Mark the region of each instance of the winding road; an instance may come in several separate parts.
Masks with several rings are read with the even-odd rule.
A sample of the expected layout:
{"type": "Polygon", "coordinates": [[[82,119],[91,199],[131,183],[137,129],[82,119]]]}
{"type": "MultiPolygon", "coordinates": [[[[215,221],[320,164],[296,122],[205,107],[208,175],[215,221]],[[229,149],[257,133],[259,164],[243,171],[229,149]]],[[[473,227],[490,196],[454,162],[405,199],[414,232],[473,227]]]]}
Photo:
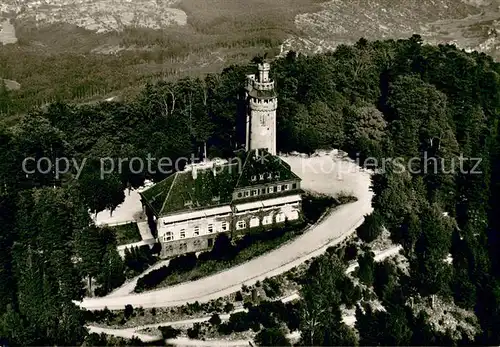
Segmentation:
{"type": "MultiPolygon", "coordinates": [[[[94,326],[88,326],[89,332],[94,333],[111,335],[124,338],[131,338],[135,336],[144,342],[152,342],[162,340],[159,336],[139,332],[146,329],[156,329],[161,326],[167,326],[178,327],[190,325],[197,323],[207,322],[212,316],[206,316],[204,317],[173,321],[167,321],[129,328],[119,329],[105,328],[94,326]]],[[[169,340],[168,343],[174,345],[181,345],[185,346],[189,345],[198,346],[220,346],[225,342],[229,346],[235,347],[242,345],[242,340],[232,341],[214,340],[210,341],[192,340],[181,337],[169,340]]],[[[374,261],[379,262],[387,258],[398,254],[402,248],[399,244],[383,250],[375,252],[374,261]]],[[[278,299],[284,303],[296,300],[300,298],[299,294],[296,292],[278,299]]],[[[356,319],[355,315],[352,314],[343,316],[344,323],[350,326],[354,325],[356,319]]],[[[241,307],[228,314],[219,315],[221,321],[227,321],[232,313],[248,311],[241,307]]],[[[346,274],[354,271],[358,264],[355,262],[346,268],[346,274]]],[[[296,338],[297,331],[288,336],[296,338]]],[[[248,345],[248,340],[244,340],[243,345],[248,345]]]]}
{"type": "Polygon", "coordinates": [[[370,190],[370,173],[359,168],[355,163],[341,158],[333,153],[320,154],[309,158],[297,156],[282,157],[285,161],[289,163],[293,171],[302,178],[302,189],[335,196],[341,193],[357,196],[358,201],[340,206],[329,215],[302,235],[277,249],[240,265],[227,270],[198,280],[143,293],[137,294],[114,295],[101,298],[86,298],[81,302],[77,302],[81,307],[92,310],[108,308],[112,310],[117,309],[123,309],[125,305],[129,304],[135,307],[143,306],[143,308],[180,306],[190,302],[207,302],[213,299],[228,295],[239,290],[243,284],[249,286],[260,280],[281,274],[306,261],[321,254],[330,246],[338,244],[354,232],[357,227],[363,222],[364,216],[372,212],[371,204],[372,194],[370,190]]]}

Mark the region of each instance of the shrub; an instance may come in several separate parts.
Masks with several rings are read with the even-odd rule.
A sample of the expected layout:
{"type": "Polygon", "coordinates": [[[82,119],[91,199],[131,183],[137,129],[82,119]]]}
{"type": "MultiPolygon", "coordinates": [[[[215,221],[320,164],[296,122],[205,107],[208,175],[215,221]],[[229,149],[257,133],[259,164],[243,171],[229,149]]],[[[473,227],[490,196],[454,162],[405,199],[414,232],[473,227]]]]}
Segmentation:
{"type": "Polygon", "coordinates": [[[128,304],[125,307],[124,313],[124,317],[125,319],[129,319],[132,315],[134,311],[134,309],[132,305],[128,304]]]}
{"type": "Polygon", "coordinates": [[[282,295],[281,286],[280,282],[276,279],[272,278],[267,278],[264,280],[263,287],[266,294],[269,298],[276,298],[282,295]]]}
{"type": "Polygon", "coordinates": [[[238,312],[231,314],[229,321],[230,326],[231,326],[233,331],[237,332],[241,332],[249,330],[251,326],[251,323],[248,318],[248,314],[245,312],[238,312]]]}
{"type": "Polygon", "coordinates": [[[231,240],[227,234],[222,233],[217,236],[212,249],[210,252],[210,255],[213,260],[228,260],[232,259],[236,255],[235,251],[235,247],[232,245],[231,240]]]}
{"type": "Polygon", "coordinates": [[[256,335],[255,340],[258,346],[290,346],[290,343],[283,331],[281,329],[273,328],[268,329],[263,329],[256,335]]]}
{"type": "Polygon", "coordinates": [[[356,245],[356,244],[351,243],[347,245],[344,252],[344,260],[350,262],[348,261],[352,261],[356,259],[358,255],[358,249],[356,245]]]}
{"type": "Polygon", "coordinates": [[[195,323],[191,329],[190,327],[187,331],[187,334],[190,339],[198,339],[200,335],[201,330],[201,326],[199,323],[195,323]]]}
{"type": "Polygon", "coordinates": [[[365,217],[363,224],[355,231],[360,239],[366,242],[372,242],[381,234],[382,230],[382,222],[381,218],[378,213],[375,212],[365,217]]]}
{"type": "Polygon", "coordinates": [[[252,322],[251,325],[251,330],[255,332],[259,332],[261,328],[261,324],[258,322],[252,322]]]}
{"type": "Polygon", "coordinates": [[[374,256],[372,252],[367,252],[361,256],[358,261],[359,263],[359,267],[357,271],[357,276],[361,282],[369,286],[373,284],[374,280],[375,270],[375,265],[374,256]]]}
{"type": "Polygon", "coordinates": [[[241,292],[239,290],[237,293],[236,291],[235,297],[235,301],[243,301],[243,297],[241,292]]]}
{"type": "Polygon", "coordinates": [[[233,312],[234,306],[232,303],[228,302],[227,302],[224,308],[224,310],[226,313],[230,313],[232,310],[233,312]]]}
{"type": "Polygon", "coordinates": [[[233,332],[231,324],[227,323],[223,323],[218,326],[218,332],[223,335],[228,335],[232,333],[233,332]]]}
{"type": "Polygon", "coordinates": [[[221,324],[221,320],[220,316],[216,313],[214,313],[211,317],[209,321],[210,324],[216,326],[220,325],[221,324]]]}
{"type": "Polygon", "coordinates": [[[163,339],[173,339],[180,335],[181,331],[170,326],[161,326],[157,328],[160,330],[163,339]]]}

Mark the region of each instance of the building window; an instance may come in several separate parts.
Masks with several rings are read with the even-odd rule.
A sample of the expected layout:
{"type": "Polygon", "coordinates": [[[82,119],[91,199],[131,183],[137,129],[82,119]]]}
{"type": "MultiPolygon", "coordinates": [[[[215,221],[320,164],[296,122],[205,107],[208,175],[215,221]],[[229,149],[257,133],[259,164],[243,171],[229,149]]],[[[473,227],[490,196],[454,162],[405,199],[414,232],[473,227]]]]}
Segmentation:
{"type": "Polygon", "coordinates": [[[285,220],[285,215],[282,213],[278,213],[276,216],[276,221],[277,223],[284,222],[285,220]]]}
{"type": "Polygon", "coordinates": [[[274,193],[278,192],[278,187],[276,186],[273,187],[273,191],[274,193]]]}
{"type": "Polygon", "coordinates": [[[222,231],[227,231],[228,229],[228,224],[227,222],[223,222],[221,226],[222,231]]]}
{"type": "Polygon", "coordinates": [[[167,232],[163,237],[164,242],[173,240],[173,237],[172,232],[167,232]]]}
{"type": "Polygon", "coordinates": [[[265,175],[263,174],[259,174],[259,180],[264,180],[265,176],[264,178],[265,175]]]}
{"type": "Polygon", "coordinates": [[[281,190],[281,186],[277,186],[275,187],[277,192],[280,192],[281,190]]]}
{"type": "Polygon", "coordinates": [[[186,236],[186,232],[184,230],[184,229],[180,231],[180,238],[185,238],[186,236]]]}
{"type": "Polygon", "coordinates": [[[251,195],[253,196],[257,196],[258,195],[258,191],[259,190],[256,189],[252,190],[251,195]]]}
{"type": "Polygon", "coordinates": [[[241,198],[243,196],[242,192],[238,192],[237,195],[238,198],[241,198]]]}
{"type": "Polygon", "coordinates": [[[268,193],[273,193],[273,187],[268,187],[267,189],[268,193]]]}
{"type": "Polygon", "coordinates": [[[260,223],[259,219],[260,218],[255,217],[251,218],[250,222],[250,226],[251,228],[256,227],[258,227],[260,223]]]}
{"type": "Polygon", "coordinates": [[[246,222],[243,220],[239,221],[238,220],[236,227],[237,231],[238,230],[246,228],[246,222]]]}
{"type": "Polygon", "coordinates": [[[200,229],[199,226],[195,226],[194,228],[194,232],[193,235],[195,236],[199,236],[200,229]]]}
{"type": "Polygon", "coordinates": [[[214,230],[213,225],[214,224],[209,224],[208,227],[208,233],[213,233],[214,230]]]}
{"type": "Polygon", "coordinates": [[[262,223],[263,225],[267,225],[272,224],[272,215],[268,215],[270,216],[264,216],[263,219],[262,223]]]}
{"type": "Polygon", "coordinates": [[[268,173],[267,175],[267,179],[272,179],[272,173],[268,173]]]}
{"type": "Polygon", "coordinates": [[[244,194],[245,198],[246,197],[250,196],[250,191],[245,191],[244,194]]]}
{"type": "Polygon", "coordinates": [[[254,182],[257,180],[257,176],[256,175],[252,175],[251,177],[251,181],[254,182]]]}
{"type": "Polygon", "coordinates": [[[282,186],[282,190],[285,191],[289,189],[289,185],[287,184],[283,185],[282,186]]]}
{"type": "Polygon", "coordinates": [[[266,189],[264,188],[261,189],[261,194],[265,194],[266,193],[266,189]]]}
{"type": "Polygon", "coordinates": [[[297,183],[293,183],[292,185],[292,189],[296,189],[297,187],[297,183]]]}

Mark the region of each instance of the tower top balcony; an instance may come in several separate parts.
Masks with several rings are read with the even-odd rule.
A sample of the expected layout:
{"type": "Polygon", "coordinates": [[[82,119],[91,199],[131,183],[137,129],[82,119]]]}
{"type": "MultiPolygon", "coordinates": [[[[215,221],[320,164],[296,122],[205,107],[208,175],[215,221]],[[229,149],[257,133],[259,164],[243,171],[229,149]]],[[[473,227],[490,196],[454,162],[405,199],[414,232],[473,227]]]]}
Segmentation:
{"type": "Polygon", "coordinates": [[[263,64],[258,64],[258,68],[259,72],[262,71],[269,71],[270,69],[270,64],[268,63],[261,63],[263,64]]]}
{"type": "Polygon", "coordinates": [[[269,90],[273,90],[274,88],[274,81],[270,79],[269,78],[267,82],[256,81],[252,81],[252,88],[258,90],[262,91],[269,90]]]}

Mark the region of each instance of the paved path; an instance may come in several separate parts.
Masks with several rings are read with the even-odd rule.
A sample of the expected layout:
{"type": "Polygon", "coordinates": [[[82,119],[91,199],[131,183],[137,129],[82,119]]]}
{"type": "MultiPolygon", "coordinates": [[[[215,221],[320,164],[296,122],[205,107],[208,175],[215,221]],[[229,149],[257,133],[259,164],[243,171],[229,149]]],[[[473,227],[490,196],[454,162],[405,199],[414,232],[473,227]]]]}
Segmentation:
{"type": "Polygon", "coordinates": [[[96,216],[92,214],[92,218],[96,225],[113,225],[136,221],[135,215],[136,217],[142,213],[142,206],[139,193],[137,190],[131,190],[125,189],[125,199],[112,213],[107,209],[100,212],[96,216]]]}
{"type": "Polygon", "coordinates": [[[99,298],[88,298],[79,303],[81,307],[89,309],[123,309],[126,304],[130,304],[135,307],[141,306],[145,308],[179,306],[193,301],[206,302],[230,294],[239,290],[243,284],[252,285],[259,280],[278,275],[291,269],[307,260],[322,254],[328,247],[339,243],[352,234],[362,222],[365,215],[372,212],[371,203],[372,194],[369,189],[370,183],[370,174],[360,170],[353,163],[328,155],[309,158],[293,157],[283,158],[290,164],[292,168],[303,180],[302,185],[304,189],[332,195],[342,192],[353,194],[358,198],[356,202],[341,206],[315,226],[299,237],[271,252],[240,265],[219,273],[198,280],[143,293],[99,298]]]}

